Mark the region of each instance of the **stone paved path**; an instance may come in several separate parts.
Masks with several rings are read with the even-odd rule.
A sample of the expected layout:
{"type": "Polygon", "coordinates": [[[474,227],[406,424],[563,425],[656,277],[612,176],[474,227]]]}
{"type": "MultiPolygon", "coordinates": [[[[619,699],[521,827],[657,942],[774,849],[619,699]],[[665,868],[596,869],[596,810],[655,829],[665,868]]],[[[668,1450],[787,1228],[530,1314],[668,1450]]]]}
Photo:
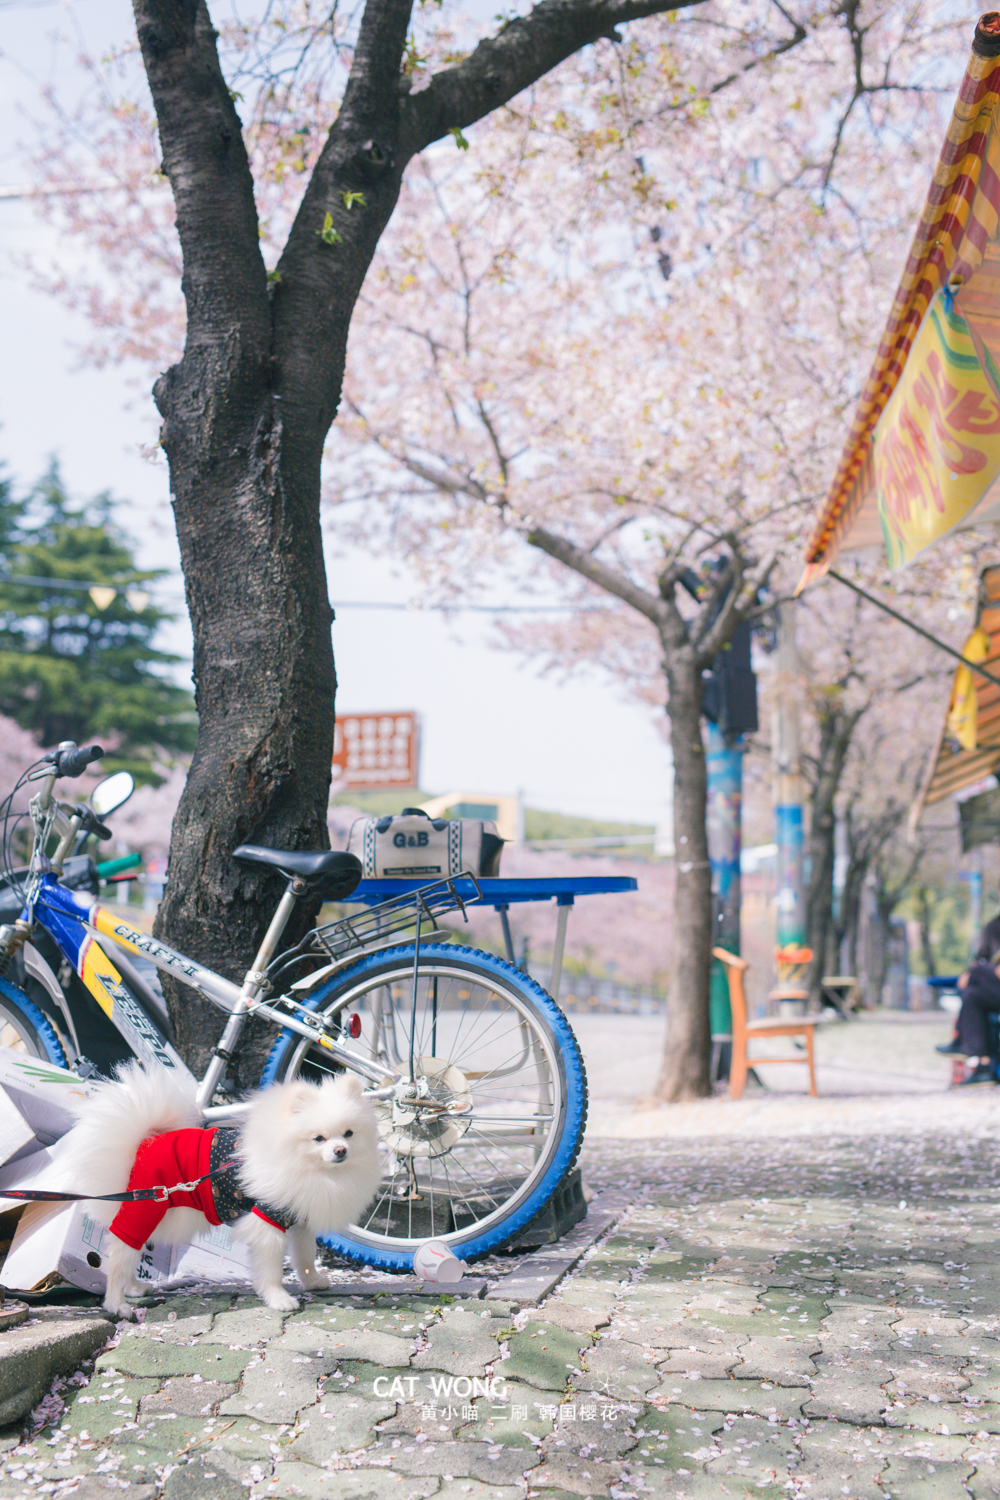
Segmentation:
{"type": "Polygon", "coordinates": [[[3,1431],[0,1500],[44,1494],[127,1500],[341,1496],[367,1500],[518,1500],[590,1495],[680,1500],[791,1496],[816,1500],[1000,1496],[1000,1204],[994,1146],[971,1132],[929,1130],[891,1138],[605,1141],[589,1151],[585,1172],[593,1185],[631,1186],[633,1208],[544,1305],[521,1312],[505,1303],[386,1296],[352,1303],[316,1298],[292,1314],[276,1315],[246,1295],[175,1296],[148,1311],[143,1326],[120,1325],[115,1341],[43,1403],[34,1435],[3,1431]]]}

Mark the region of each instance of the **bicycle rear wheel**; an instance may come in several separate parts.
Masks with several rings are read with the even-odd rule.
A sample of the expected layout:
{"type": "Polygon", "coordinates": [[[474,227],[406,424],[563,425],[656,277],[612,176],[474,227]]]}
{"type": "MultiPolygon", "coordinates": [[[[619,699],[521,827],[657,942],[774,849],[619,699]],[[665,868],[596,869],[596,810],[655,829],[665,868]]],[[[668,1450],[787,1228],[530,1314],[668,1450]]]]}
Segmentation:
{"type": "MultiPolygon", "coordinates": [[[[414,1075],[424,1095],[419,1109],[377,1102],[384,1157],[383,1177],[377,1194],[357,1224],[327,1241],[337,1254],[394,1269],[411,1269],[414,1250],[427,1238],[443,1239],[460,1258],[469,1259],[508,1244],[548,1202],[577,1158],[586,1120],[586,1078],[578,1045],[566,1018],[552,999],[522,971],[489,954],[455,945],[421,945],[413,1035],[414,1075]]],[[[405,946],[363,958],[322,987],[305,1003],[325,1018],[327,1029],[364,1053],[409,1074],[413,993],[413,946],[405,946]],[[362,1036],[352,1043],[347,1036],[349,1015],[359,1017],[362,1036]]],[[[326,1054],[292,1031],[279,1036],[261,1076],[263,1085],[304,1077],[317,1079],[337,1071],[326,1054]]]]}

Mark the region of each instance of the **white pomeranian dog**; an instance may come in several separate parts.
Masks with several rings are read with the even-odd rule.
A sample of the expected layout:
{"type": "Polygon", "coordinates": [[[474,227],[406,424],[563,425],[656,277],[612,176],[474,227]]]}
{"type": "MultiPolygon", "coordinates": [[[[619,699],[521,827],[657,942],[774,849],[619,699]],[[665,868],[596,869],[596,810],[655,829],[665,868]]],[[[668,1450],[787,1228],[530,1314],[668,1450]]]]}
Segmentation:
{"type": "Polygon", "coordinates": [[[376,1193],[381,1175],[376,1113],[357,1076],[344,1074],[317,1085],[303,1081],[268,1087],[252,1097],[248,1113],[233,1127],[203,1128],[192,1079],[189,1088],[167,1068],[129,1063],[116,1070],[116,1080],[102,1083],[79,1106],[79,1120],[66,1137],[67,1158],[77,1189],[100,1195],[134,1189],[182,1186],[164,1199],[152,1198],[120,1205],[93,1202],[88,1210],[111,1230],[104,1308],[119,1316],[133,1315],[126,1295],[139,1293],[135,1276],[146,1241],[187,1243],[208,1224],[230,1223],[249,1246],[254,1290],[269,1307],[287,1311],[299,1306],[281,1282],[287,1245],[297,1278],[306,1290],[329,1285],[329,1278],[315,1267],[316,1235],[341,1231],[356,1220],[376,1193]]]}

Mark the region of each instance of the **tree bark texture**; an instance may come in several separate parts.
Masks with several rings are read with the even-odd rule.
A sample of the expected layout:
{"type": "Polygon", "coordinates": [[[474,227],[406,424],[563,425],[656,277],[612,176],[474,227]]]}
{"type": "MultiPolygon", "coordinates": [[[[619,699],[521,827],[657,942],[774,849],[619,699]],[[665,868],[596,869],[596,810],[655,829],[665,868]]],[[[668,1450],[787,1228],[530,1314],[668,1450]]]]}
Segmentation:
{"type": "Polygon", "coordinates": [[[921,952],[927,976],[934,977],[937,973],[936,959],[932,934],[933,920],[933,909],[930,890],[925,886],[920,886],[916,892],[919,917],[921,952]]]}
{"type": "Polygon", "coordinates": [[[846,972],[857,975],[861,969],[865,974],[864,1004],[873,1008],[880,1003],[880,985],[876,988],[876,966],[872,960],[872,940],[868,944],[868,952],[861,954],[862,905],[866,880],[897,820],[897,814],[888,810],[875,819],[860,824],[849,806],[845,813],[849,857],[842,902],[842,923],[847,964],[846,972]]]}
{"type": "Polygon", "coordinates": [[[806,898],[806,943],[813,953],[808,978],[811,1006],[819,1007],[822,976],[827,973],[828,951],[833,925],[833,881],[835,850],[835,802],[854,730],[864,710],[848,713],[837,700],[822,702],[819,712],[820,740],[810,801],[810,826],[808,844],[810,875],[806,898]]]}
{"type": "Polygon", "coordinates": [[[712,934],[712,889],[706,825],[707,765],[701,725],[702,687],[702,663],[694,648],[665,651],[669,693],[668,705],[674,766],[674,794],[673,807],[676,874],[671,974],[667,999],[667,1035],[662,1065],[654,1093],[663,1100],[682,1101],[710,1095],[710,1064],[709,993],[712,934]]]}
{"type": "Polygon", "coordinates": [[[841,912],[843,973],[857,976],[859,963],[858,946],[862,884],[867,867],[857,867],[849,862],[842,899],[841,912]]]}
{"type": "MultiPolygon", "coordinates": [[[[310,180],[271,284],[260,251],[253,182],[237,111],[219,63],[215,33],[205,0],[134,0],[138,38],[157,117],[164,173],[172,186],[181,245],[188,328],[184,356],[155,385],[193,632],[199,741],[173,830],[167,891],[155,924],[158,936],[233,979],[246,971],[282,888],[282,879],[231,861],[234,847],[245,840],[289,848],[326,847],[335,679],[319,510],[322,450],[340,398],[350,318],[380,236],[393,212],[407,162],[450,129],[470,125],[616,24],[667,9],[662,0],[544,0],[529,16],[513,21],[414,96],[400,68],[413,0],[367,0],[341,109],[310,180]],[[321,233],[328,213],[333,233],[321,233]]],[[[180,1052],[200,1072],[222,1027],[218,1013],[168,982],[168,1001],[180,1052]]],[[[245,1087],[259,1071],[260,1044],[236,1081],[245,1087]]],[[[314,913],[301,912],[300,930],[314,913]]]]}

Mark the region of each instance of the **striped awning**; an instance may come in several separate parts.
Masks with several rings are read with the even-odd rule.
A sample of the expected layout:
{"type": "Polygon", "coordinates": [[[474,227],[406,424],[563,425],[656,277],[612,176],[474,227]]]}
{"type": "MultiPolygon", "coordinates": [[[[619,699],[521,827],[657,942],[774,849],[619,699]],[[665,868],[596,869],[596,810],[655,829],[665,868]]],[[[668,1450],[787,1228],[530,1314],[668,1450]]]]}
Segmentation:
{"type": "Polygon", "coordinates": [[[1000,513],[1000,12],[982,15],[976,29],[972,52],[902,278],[836,474],[807,548],[801,589],[831,566],[838,553],[884,542],[891,565],[899,567],[958,526],[1000,513]]]}
{"type": "MultiPolygon", "coordinates": [[[[946,799],[986,778],[1000,769],[1000,687],[975,673],[969,673],[972,697],[973,733],[966,737],[972,748],[963,748],[956,734],[955,692],[912,814],[914,820],[926,805],[946,799]]],[[[1000,566],[985,569],[981,575],[977,626],[988,638],[980,664],[1000,679],[1000,566]]]]}

